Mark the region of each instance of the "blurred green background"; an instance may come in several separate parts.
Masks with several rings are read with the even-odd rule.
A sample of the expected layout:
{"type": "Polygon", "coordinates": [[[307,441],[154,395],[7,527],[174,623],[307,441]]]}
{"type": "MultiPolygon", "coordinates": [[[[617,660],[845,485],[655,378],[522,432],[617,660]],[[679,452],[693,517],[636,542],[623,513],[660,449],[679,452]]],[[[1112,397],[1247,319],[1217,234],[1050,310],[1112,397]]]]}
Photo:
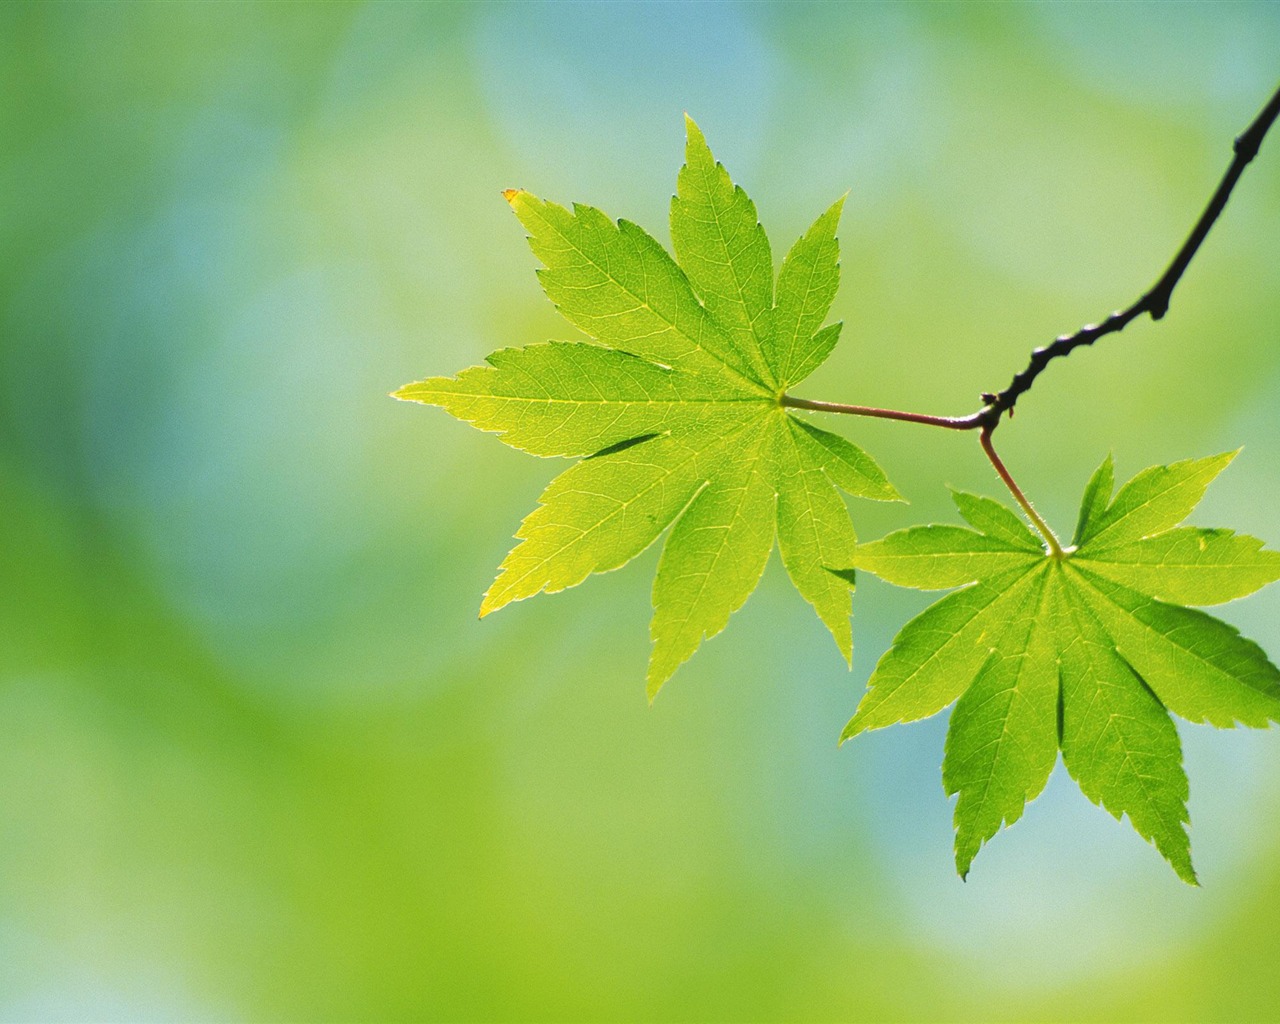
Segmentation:
{"type": "MultiPolygon", "coordinates": [[[[803,395],[960,415],[1024,364],[1029,349],[1135,298],[1163,269],[1227,165],[1230,145],[1280,78],[1280,6],[1270,3],[1062,5],[609,4],[7,5],[0,11],[0,1019],[1280,1020],[1280,740],[1183,726],[1200,891],[1189,890],[1132,831],[1089,803],[1063,774],[960,883],[951,866],[950,808],[938,780],[946,718],[834,744],[876,658],[927,597],[865,581],[856,597],[853,673],[775,563],[747,607],[647,707],[643,687],[653,550],[625,569],[477,622],[478,598],[555,465],[518,454],[440,413],[386,397],[404,382],[469,366],[495,348],[575,335],[539,293],[532,256],[498,191],[514,185],[639,221],[663,239],[688,110],[759,207],[778,254],[846,188],[840,346],[803,395]]],[[[1054,524],[1069,530],[1084,480],[1109,450],[1125,478],[1148,464],[1246,446],[1195,516],[1280,543],[1280,137],[1270,137],[1159,325],[1145,321],[1050,370],[1000,433],[1003,456],[1054,524]]],[[[863,537],[952,513],[943,484],[1001,493],[973,438],[895,424],[833,423],[876,455],[913,505],[853,509],[863,537]]],[[[1223,615],[1280,656],[1280,590],[1224,608],[1223,615]]]]}

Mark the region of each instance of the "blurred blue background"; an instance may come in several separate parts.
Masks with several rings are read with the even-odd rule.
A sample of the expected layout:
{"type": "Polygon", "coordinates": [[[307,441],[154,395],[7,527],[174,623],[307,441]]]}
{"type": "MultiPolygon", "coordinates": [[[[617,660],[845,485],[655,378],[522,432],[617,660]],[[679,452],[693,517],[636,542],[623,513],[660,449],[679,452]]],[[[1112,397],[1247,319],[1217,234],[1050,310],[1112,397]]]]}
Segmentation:
{"type": "MultiPolygon", "coordinates": [[[[834,744],[876,658],[927,598],[866,580],[856,596],[853,673],[774,561],[747,607],[647,707],[643,687],[653,550],[625,569],[477,622],[478,601],[520,520],[559,466],[518,454],[440,413],[387,398],[403,382],[462,369],[499,347],[575,336],[540,293],[522,231],[498,193],[514,185],[664,229],[688,111],[758,206],[778,254],[845,189],[841,345],[803,395],[961,415],[1023,365],[1030,348],[1136,298],[1165,266],[1227,166],[1231,145],[1280,78],[1280,5],[1228,2],[1172,5],[500,4],[20,4],[0,7],[0,1018],[11,1019],[1275,1020],[1280,997],[1280,745],[1274,735],[1183,726],[1200,891],[1189,890],[1132,831],[1089,803],[1063,774],[960,883],[951,864],[950,808],[938,780],[946,718],[834,744]]],[[[1068,531],[1084,480],[1109,450],[1123,478],[1152,463],[1246,446],[1195,516],[1279,543],[1280,138],[1269,138],[1159,325],[1144,321],[1047,372],[1000,435],[1004,458],[1053,523],[1068,531]]],[[[876,456],[913,505],[853,509],[862,536],[953,514],[943,484],[1000,493],[974,439],[892,423],[833,423],[876,456]]],[[[1222,615],[1280,655],[1279,593],[1226,606],[1222,615]]]]}

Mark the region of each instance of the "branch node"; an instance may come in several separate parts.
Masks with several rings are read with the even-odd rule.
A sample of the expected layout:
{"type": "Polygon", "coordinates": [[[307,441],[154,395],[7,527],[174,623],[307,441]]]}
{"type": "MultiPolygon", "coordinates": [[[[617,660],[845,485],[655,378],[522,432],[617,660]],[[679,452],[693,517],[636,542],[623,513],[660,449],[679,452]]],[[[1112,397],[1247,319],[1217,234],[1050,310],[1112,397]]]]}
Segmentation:
{"type": "Polygon", "coordinates": [[[1233,145],[1233,152],[1238,156],[1240,164],[1247,164],[1256,156],[1259,149],[1261,138],[1245,133],[1235,139],[1233,145]]]}

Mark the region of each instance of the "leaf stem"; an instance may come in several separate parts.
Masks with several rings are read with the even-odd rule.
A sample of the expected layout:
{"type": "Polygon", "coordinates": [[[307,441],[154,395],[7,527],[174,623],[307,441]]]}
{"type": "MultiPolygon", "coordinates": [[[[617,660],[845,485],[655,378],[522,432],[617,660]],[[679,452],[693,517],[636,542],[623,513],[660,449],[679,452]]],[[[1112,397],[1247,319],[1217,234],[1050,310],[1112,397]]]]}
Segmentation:
{"type": "Polygon", "coordinates": [[[947,417],[881,408],[805,399],[783,394],[779,400],[781,405],[794,408],[886,419],[923,424],[958,430],[974,429],[983,425],[982,413],[964,417],[947,417]]]}
{"type": "Polygon", "coordinates": [[[980,442],[984,452],[1000,477],[1045,541],[1053,557],[1061,559],[1065,555],[1060,541],[1020,488],[996,452],[992,442],[992,434],[999,420],[1000,411],[991,405],[968,417],[944,417],[880,408],[802,399],[783,394],[779,400],[781,405],[788,407],[910,422],[958,430],[980,429],[980,442]]]}
{"type": "Polygon", "coordinates": [[[1029,500],[1018,486],[995,450],[991,439],[994,426],[988,425],[982,428],[980,435],[980,443],[986,455],[1007,487],[1044,539],[1052,556],[1058,559],[1064,558],[1064,552],[1059,540],[1043,518],[1036,511],[1029,500]]]}

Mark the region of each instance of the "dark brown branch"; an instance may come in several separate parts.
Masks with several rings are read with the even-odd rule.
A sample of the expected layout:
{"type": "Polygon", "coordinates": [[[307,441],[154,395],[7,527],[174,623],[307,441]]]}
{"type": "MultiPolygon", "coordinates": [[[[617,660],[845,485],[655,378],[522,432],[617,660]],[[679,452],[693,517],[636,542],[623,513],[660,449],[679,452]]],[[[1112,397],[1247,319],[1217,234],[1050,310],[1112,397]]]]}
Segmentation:
{"type": "Polygon", "coordinates": [[[1052,359],[1066,355],[1078,347],[1092,344],[1106,335],[1118,332],[1139,316],[1147,314],[1154,320],[1160,320],[1167,312],[1173,291],[1225,206],[1244,169],[1256,155],[1263,139],[1280,113],[1280,88],[1249,126],[1234,142],[1234,158],[1205,210],[1169,266],[1153,287],[1128,308],[1113,313],[1100,323],[1087,325],[1074,334],[1061,336],[1048,346],[1035,350],[1027,367],[1015,376],[1009,386],[999,393],[982,395],[987,405],[971,419],[977,418],[975,425],[996,424],[1004,411],[1011,414],[1019,397],[1027,391],[1052,359]]]}
{"type": "Polygon", "coordinates": [[[1133,320],[1144,314],[1158,321],[1167,313],[1173,291],[1227,203],[1234,188],[1245,168],[1256,155],[1267,132],[1280,115],[1280,88],[1248,127],[1234,142],[1234,157],[1204,212],[1162,276],[1144,295],[1126,309],[1114,312],[1098,324],[1088,324],[1073,334],[1060,336],[1050,345],[1035,349],[1026,368],[1017,374],[1002,392],[983,394],[984,407],[966,417],[950,417],[803,399],[784,394],[780,399],[782,406],[911,422],[957,430],[982,429],[985,433],[984,447],[990,456],[989,435],[1005,412],[1012,414],[1018,398],[1030,389],[1035,380],[1053,359],[1067,355],[1080,346],[1091,345],[1102,337],[1121,331],[1133,320]]]}

